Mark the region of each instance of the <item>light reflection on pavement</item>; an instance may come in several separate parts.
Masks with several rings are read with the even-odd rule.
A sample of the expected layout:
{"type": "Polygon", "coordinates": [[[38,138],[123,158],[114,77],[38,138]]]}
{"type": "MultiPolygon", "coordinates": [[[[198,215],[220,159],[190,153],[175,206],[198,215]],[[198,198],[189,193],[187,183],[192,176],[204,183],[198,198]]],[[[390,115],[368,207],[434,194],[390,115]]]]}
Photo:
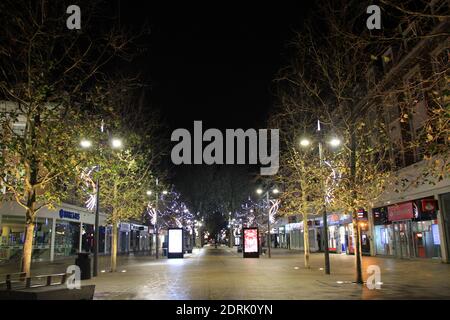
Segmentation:
{"type": "MultiPolygon", "coordinates": [[[[258,259],[245,259],[233,249],[223,247],[206,247],[191,254],[185,255],[185,259],[170,259],[164,258],[157,260],[148,257],[130,258],[130,261],[124,260],[119,270],[126,269],[127,273],[103,273],[95,279],[83,281],[83,283],[96,283],[95,299],[161,299],[166,300],[189,299],[374,299],[450,299],[450,265],[427,261],[410,261],[370,257],[363,257],[364,270],[371,264],[377,264],[381,267],[383,284],[381,290],[370,290],[353,282],[353,256],[339,255],[331,255],[331,266],[332,274],[327,276],[319,268],[323,267],[323,255],[314,253],[311,257],[312,269],[304,269],[303,264],[303,257],[301,252],[273,250],[272,258],[262,257],[258,259]]],[[[364,271],[364,280],[367,275],[364,271]]]]}

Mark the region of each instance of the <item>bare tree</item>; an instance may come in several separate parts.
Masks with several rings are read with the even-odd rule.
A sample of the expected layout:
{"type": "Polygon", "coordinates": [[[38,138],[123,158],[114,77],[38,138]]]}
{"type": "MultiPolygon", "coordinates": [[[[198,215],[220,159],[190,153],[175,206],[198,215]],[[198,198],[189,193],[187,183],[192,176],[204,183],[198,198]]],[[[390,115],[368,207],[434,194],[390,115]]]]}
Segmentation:
{"type": "Polygon", "coordinates": [[[91,98],[95,92],[95,87],[101,85],[98,78],[99,73],[105,70],[116,58],[125,56],[133,38],[129,38],[117,28],[106,21],[103,29],[94,29],[92,20],[103,19],[96,15],[99,1],[85,1],[83,8],[83,27],[81,31],[67,30],[65,12],[70,3],[66,1],[51,2],[43,1],[8,1],[1,1],[0,8],[1,16],[4,26],[0,32],[0,95],[6,106],[0,116],[2,151],[0,158],[2,168],[1,183],[7,190],[7,194],[26,210],[26,233],[23,254],[22,270],[29,275],[30,269],[35,220],[39,209],[45,206],[53,206],[66,196],[66,190],[60,186],[71,186],[78,176],[78,168],[84,159],[78,154],[78,144],[81,136],[92,131],[96,123],[93,110],[105,107],[93,104],[91,98]],[[19,132],[13,130],[13,123],[23,123],[23,129],[19,132]]]}

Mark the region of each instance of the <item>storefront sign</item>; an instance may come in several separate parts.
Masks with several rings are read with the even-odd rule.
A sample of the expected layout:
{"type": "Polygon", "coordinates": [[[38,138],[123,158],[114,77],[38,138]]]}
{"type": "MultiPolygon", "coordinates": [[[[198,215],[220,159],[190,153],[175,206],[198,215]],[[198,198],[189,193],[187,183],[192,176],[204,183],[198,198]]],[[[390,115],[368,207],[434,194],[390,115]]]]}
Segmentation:
{"type": "Polygon", "coordinates": [[[168,258],[182,258],[184,257],[183,252],[183,229],[181,228],[172,228],[168,229],[168,258]]]}
{"type": "Polygon", "coordinates": [[[301,223],[291,223],[287,225],[286,226],[286,232],[288,232],[292,230],[300,230],[301,228],[301,223]]]}
{"type": "Polygon", "coordinates": [[[130,232],[131,228],[129,223],[121,223],[120,222],[119,231],[124,232],[130,232]]]}
{"type": "Polygon", "coordinates": [[[411,202],[404,202],[406,203],[402,203],[394,205],[388,207],[388,217],[389,221],[394,221],[411,219],[414,217],[413,208],[413,203],[411,202]]]}
{"type": "Polygon", "coordinates": [[[147,231],[148,229],[148,227],[146,226],[139,225],[135,224],[131,224],[131,230],[136,231],[147,231]]]}
{"type": "Polygon", "coordinates": [[[368,219],[367,211],[366,211],[363,209],[359,209],[357,213],[357,219],[360,221],[367,221],[368,219]]]}
{"type": "Polygon", "coordinates": [[[421,202],[421,207],[422,211],[427,213],[431,212],[435,212],[437,209],[436,199],[429,198],[427,199],[422,199],[421,202]]]}
{"type": "Polygon", "coordinates": [[[243,254],[244,259],[245,258],[258,258],[259,256],[259,246],[258,229],[256,228],[245,228],[243,232],[244,232],[243,254]]]}
{"type": "Polygon", "coordinates": [[[380,208],[375,208],[372,210],[373,214],[374,225],[383,225],[388,224],[388,208],[386,207],[378,207],[380,208]]]}
{"type": "MultiPolygon", "coordinates": [[[[336,225],[340,225],[347,224],[352,222],[352,218],[351,215],[345,214],[340,214],[334,213],[327,216],[327,224],[330,226],[336,225]]],[[[322,225],[322,221],[316,223],[322,225]]]]}
{"type": "Polygon", "coordinates": [[[339,222],[340,218],[338,214],[332,214],[328,216],[328,221],[327,221],[329,225],[334,225],[339,224],[339,222]]]}
{"type": "Polygon", "coordinates": [[[61,219],[67,219],[80,220],[80,214],[78,213],[68,211],[61,209],[60,208],[59,215],[61,219]]]}
{"type": "Polygon", "coordinates": [[[352,216],[348,214],[342,214],[340,218],[340,224],[343,225],[347,224],[352,223],[352,216]]]}

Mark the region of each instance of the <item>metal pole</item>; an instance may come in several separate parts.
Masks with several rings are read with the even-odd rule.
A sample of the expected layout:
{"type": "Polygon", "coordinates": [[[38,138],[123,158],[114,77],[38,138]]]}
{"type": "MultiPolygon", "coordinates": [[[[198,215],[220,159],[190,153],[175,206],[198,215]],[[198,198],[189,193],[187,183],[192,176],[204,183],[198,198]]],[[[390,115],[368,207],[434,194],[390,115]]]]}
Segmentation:
{"type": "MultiPolygon", "coordinates": [[[[325,181],[323,184],[324,199],[323,197],[323,228],[324,248],[325,268],[325,272],[326,274],[330,274],[330,262],[329,257],[328,236],[327,216],[326,207],[326,190],[325,181]]],[[[319,150],[320,166],[324,165],[323,164],[323,148],[322,143],[323,142],[319,141],[319,150]]],[[[320,132],[320,128],[319,126],[319,130],[320,132]]]]}
{"type": "Polygon", "coordinates": [[[156,196],[155,215],[155,232],[156,236],[155,243],[155,258],[158,259],[159,257],[159,234],[157,221],[158,217],[158,203],[159,197],[158,192],[156,192],[156,196]]]}
{"type": "Polygon", "coordinates": [[[231,216],[231,211],[229,214],[229,221],[228,219],[229,225],[229,247],[232,248],[232,228],[231,221],[232,223],[231,216]]]}
{"type": "Polygon", "coordinates": [[[94,236],[94,249],[93,270],[93,277],[96,277],[98,274],[98,262],[99,240],[99,201],[100,189],[99,178],[97,178],[96,185],[96,208],[95,215],[94,236]]]}
{"type": "Polygon", "coordinates": [[[268,210],[268,244],[268,257],[271,258],[271,243],[270,226],[270,206],[269,197],[269,193],[270,192],[266,191],[266,195],[268,210]]]}

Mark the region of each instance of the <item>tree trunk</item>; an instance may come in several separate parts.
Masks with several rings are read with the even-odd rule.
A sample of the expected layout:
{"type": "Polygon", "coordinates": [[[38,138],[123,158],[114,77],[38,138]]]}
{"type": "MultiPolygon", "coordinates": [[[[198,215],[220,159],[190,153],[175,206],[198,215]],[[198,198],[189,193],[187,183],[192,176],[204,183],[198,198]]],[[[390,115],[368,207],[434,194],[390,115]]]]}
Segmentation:
{"type": "Polygon", "coordinates": [[[362,271],[362,259],[361,240],[360,229],[359,224],[357,218],[357,212],[353,212],[353,229],[354,237],[353,241],[355,245],[355,256],[356,278],[356,283],[361,284],[363,284],[362,271]]]}
{"type": "Polygon", "coordinates": [[[26,229],[25,240],[23,248],[23,252],[22,269],[21,271],[26,273],[26,276],[29,277],[30,276],[32,255],[33,247],[34,229],[35,227],[33,219],[28,220],[27,218],[26,229]]]}
{"type": "Polygon", "coordinates": [[[308,219],[307,214],[303,214],[303,218],[304,238],[304,258],[305,268],[310,268],[310,253],[309,234],[308,219]]]}
{"type": "MultiPolygon", "coordinates": [[[[36,191],[34,187],[37,183],[38,177],[39,163],[32,151],[27,163],[26,168],[25,184],[27,187],[26,192],[27,196],[26,227],[25,240],[23,248],[22,265],[22,272],[25,272],[28,277],[30,276],[33,247],[34,230],[35,224],[34,226],[36,210],[36,191]]],[[[40,117],[41,107],[37,105],[36,113],[32,122],[27,117],[27,124],[30,129],[31,144],[33,149],[37,146],[37,137],[36,132],[39,128],[41,123],[40,117]]]]}
{"type": "Polygon", "coordinates": [[[117,223],[115,222],[113,222],[112,227],[112,238],[111,257],[111,272],[116,272],[117,264],[117,255],[118,235],[118,230],[117,223]]]}
{"type": "Polygon", "coordinates": [[[33,249],[34,230],[35,226],[34,224],[35,220],[35,213],[36,195],[34,191],[28,192],[27,208],[26,214],[26,224],[25,239],[23,248],[22,261],[21,271],[26,273],[28,277],[30,276],[32,255],[33,249]]]}
{"type": "Polygon", "coordinates": [[[303,192],[302,199],[302,206],[303,208],[302,213],[303,219],[304,239],[304,258],[305,268],[310,268],[310,253],[309,234],[308,219],[308,215],[307,211],[308,211],[307,199],[307,195],[303,192]]]}

